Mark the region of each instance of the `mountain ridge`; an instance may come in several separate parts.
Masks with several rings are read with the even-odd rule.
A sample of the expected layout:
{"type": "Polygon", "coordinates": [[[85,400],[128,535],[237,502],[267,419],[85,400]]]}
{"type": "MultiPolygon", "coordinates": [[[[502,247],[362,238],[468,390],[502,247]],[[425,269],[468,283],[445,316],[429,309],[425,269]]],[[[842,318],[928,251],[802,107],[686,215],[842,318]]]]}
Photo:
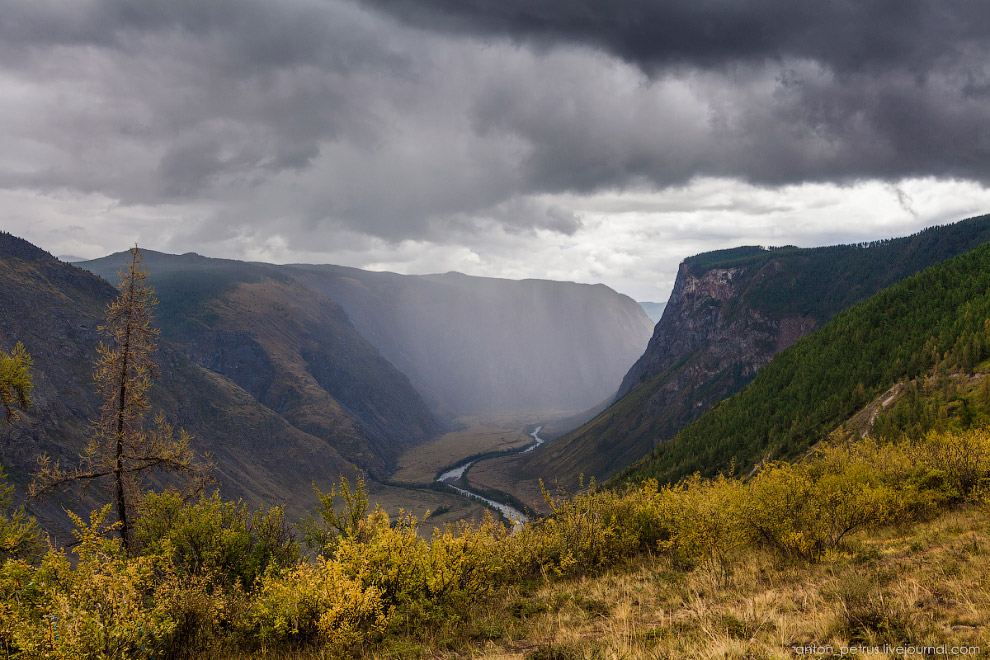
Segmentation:
{"type": "MultiPolygon", "coordinates": [[[[391,471],[400,452],[437,434],[439,428],[408,380],[358,333],[338,304],[301,286],[289,276],[271,265],[203,257],[190,252],[180,256],[151,251],[147,258],[151,284],[157,288],[163,336],[181,346],[191,361],[224,375],[252,394],[258,401],[308,433],[332,440],[345,456],[381,478],[391,471]]],[[[102,275],[114,272],[127,254],[119,253],[80,265],[102,275]]]]}

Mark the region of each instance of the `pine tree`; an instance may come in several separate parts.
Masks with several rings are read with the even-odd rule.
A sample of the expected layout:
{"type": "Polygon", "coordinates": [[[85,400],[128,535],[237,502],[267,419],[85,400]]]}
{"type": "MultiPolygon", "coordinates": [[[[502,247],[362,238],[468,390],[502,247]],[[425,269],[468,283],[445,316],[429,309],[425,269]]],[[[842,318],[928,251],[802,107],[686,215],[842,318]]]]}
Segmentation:
{"type": "Polygon", "coordinates": [[[145,430],[144,421],[149,408],[148,391],[156,371],[154,355],[158,330],[152,327],[152,310],[157,303],[137,246],[130,250],[131,260],[126,270],[121,271],[120,294],[108,307],[106,324],[98,328],[110,342],[100,345],[95,376],[103,403],[98,418],[93,424],[93,433],[79,467],[65,471],[46,457],[40,459],[40,469],[30,491],[33,498],[42,495],[64,484],[97,480],[107,482],[119,522],[118,528],[125,551],[130,549],[133,515],[140,501],[145,479],[158,470],[183,475],[196,489],[203,484],[208,469],[190,448],[191,437],[181,428],[177,434],[161,412],[156,415],[153,429],[145,430]]]}
{"type": "Polygon", "coordinates": [[[0,397],[4,410],[4,416],[7,423],[11,424],[17,420],[18,413],[14,406],[25,409],[31,406],[30,394],[33,385],[29,369],[33,366],[33,360],[19,341],[10,355],[0,349],[0,397]]]}

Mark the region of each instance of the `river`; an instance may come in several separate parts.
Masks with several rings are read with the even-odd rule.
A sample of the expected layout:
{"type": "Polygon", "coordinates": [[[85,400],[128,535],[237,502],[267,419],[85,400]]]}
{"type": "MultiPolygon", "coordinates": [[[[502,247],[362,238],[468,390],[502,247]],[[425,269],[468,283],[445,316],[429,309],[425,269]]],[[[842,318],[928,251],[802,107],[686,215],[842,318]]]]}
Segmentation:
{"type": "MultiPolygon", "coordinates": [[[[453,483],[461,479],[466,471],[478,461],[471,460],[454,467],[444,472],[437,477],[436,481],[445,484],[463,496],[472,499],[479,501],[500,512],[503,516],[512,526],[514,531],[519,530],[528,519],[526,515],[514,507],[492,500],[472,491],[453,485],[453,483]]],[[[538,435],[543,426],[538,426],[529,434],[535,441],[515,453],[526,453],[534,450],[546,441],[538,435]]]]}

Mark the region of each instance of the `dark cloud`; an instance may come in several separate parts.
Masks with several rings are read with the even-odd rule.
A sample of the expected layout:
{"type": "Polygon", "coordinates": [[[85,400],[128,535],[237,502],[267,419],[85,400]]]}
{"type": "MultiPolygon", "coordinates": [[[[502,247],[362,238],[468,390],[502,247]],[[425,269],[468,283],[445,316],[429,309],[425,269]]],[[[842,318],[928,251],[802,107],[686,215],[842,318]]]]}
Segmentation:
{"type": "Polygon", "coordinates": [[[674,65],[722,68],[731,62],[800,59],[813,59],[841,72],[904,67],[922,73],[943,58],[953,58],[974,43],[984,47],[990,30],[990,6],[974,1],[948,4],[934,0],[837,0],[826,2],[775,0],[546,0],[537,3],[529,0],[362,0],[362,4],[374,6],[413,24],[434,29],[480,35],[498,35],[542,46],[560,43],[582,43],[603,49],[651,72],[674,65]]]}
{"type": "MultiPolygon", "coordinates": [[[[655,81],[701,75],[713,89],[699,91],[700,100],[706,102],[711,131],[688,148],[666,157],[650,150],[650,142],[617,150],[615,144],[590,146],[603,122],[588,127],[579,116],[562,119],[553,112],[540,114],[546,121],[533,121],[533,100],[513,89],[487,106],[478,119],[483,126],[495,124],[538,145],[528,163],[531,175],[557,188],[582,189],[625,182],[631,177],[642,175],[665,187],[701,175],[725,175],[765,183],[936,175],[988,181],[990,172],[990,4],[974,2],[948,4],[931,0],[862,0],[827,2],[795,2],[772,0],[556,0],[536,3],[525,0],[365,0],[372,5],[411,24],[438,31],[506,38],[545,50],[558,46],[587,45],[632,63],[655,81]],[[729,95],[720,104],[718,88],[730,89],[756,70],[775,76],[774,90],[760,97],[729,95]],[[595,156],[573,152],[590,147],[595,156]]],[[[589,100],[555,90],[555,99],[587,104],[589,100]]]]}

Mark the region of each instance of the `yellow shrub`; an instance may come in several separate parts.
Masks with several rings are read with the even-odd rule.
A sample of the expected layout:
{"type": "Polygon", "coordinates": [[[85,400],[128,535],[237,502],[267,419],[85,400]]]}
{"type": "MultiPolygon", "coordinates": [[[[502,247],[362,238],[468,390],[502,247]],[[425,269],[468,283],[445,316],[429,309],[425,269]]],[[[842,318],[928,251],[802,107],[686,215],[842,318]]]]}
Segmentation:
{"type": "Polygon", "coordinates": [[[669,553],[673,559],[679,563],[690,566],[701,565],[723,578],[727,576],[732,556],[745,544],[746,538],[741,521],[741,504],[745,500],[746,486],[737,479],[720,476],[713,480],[706,480],[696,475],[672,487],[663,488],[658,505],[663,512],[660,518],[669,521],[670,530],[667,538],[662,538],[658,543],[660,550],[669,553]]]}
{"type": "Polygon", "coordinates": [[[93,514],[88,526],[76,517],[79,561],[74,570],[63,553],[50,550],[39,567],[31,567],[21,562],[9,562],[3,566],[1,585],[6,597],[0,626],[10,645],[24,652],[27,657],[60,659],[97,658],[116,659],[157,656],[161,642],[173,633],[174,621],[162,602],[154,602],[156,575],[161,568],[157,557],[144,557],[128,560],[123,557],[118,540],[105,540],[107,508],[93,514]]]}
{"type": "Polygon", "coordinates": [[[302,564],[281,574],[274,572],[263,577],[249,616],[259,638],[268,643],[316,641],[332,652],[342,653],[363,642],[373,638],[383,631],[387,621],[386,612],[378,591],[375,587],[365,587],[360,580],[347,576],[341,566],[333,560],[321,560],[302,564]]]}
{"type": "Polygon", "coordinates": [[[960,499],[968,495],[990,479],[990,430],[982,428],[958,432],[931,431],[914,447],[917,459],[935,473],[943,476],[948,496],[954,499],[960,499]]]}
{"type": "Polygon", "coordinates": [[[661,505],[664,495],[657,491],[656,481],[629,487],[624,491],[600,490],[593,485],[587,492],[568,498],[562,494],[552,496],[544,490],[544,497],[552,512],[546,519],[528,525],[510,539],[510,546],[515,549],[514,558],[522,574],[552,576],[601,570],[641,551],[655,548],[659,538],[669,538],[671,523],[668,513],[661,505]]]}
{"type": "Polygon", "coordinates": [[[748,483],[749,491],[741,515],[751,535],[782,553],[819,561],[826,552],[835,548],[854,530],[864,527],[881,525],[897,519],[906,505],[902,490],[884,481],[871,464],[841,446],[827,444],[809,461],[797,464],[783,463],[770,463],[748,483]]]}
{"type": "Polygon", "coordinates": [[[455,606],[477,601],[491,593],[506,581],[510,567],[507,550],[508,530],[497,522],[487,512],[484,521],[479,525],[464,523],[435,529],[424,558],[427,594],[430,598],[451,606],[455,606]]]}

